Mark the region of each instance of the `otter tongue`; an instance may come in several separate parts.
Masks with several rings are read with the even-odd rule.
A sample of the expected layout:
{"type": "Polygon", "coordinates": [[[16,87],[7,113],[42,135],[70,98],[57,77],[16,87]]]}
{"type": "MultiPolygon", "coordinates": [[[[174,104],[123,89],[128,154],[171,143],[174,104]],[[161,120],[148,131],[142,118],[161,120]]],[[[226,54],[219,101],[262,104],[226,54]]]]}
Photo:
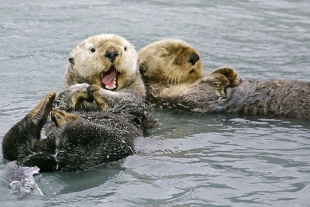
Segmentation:
{"type": "Polygon", "coordinates": [[[102,81],[102,82],[106,87],[106,88],[110,89],[114,89],[116,87],[114,79],[115,81],[117,73],[117,72],[115,68],[111,68],[110,70],[103,74],[102,81]]]}

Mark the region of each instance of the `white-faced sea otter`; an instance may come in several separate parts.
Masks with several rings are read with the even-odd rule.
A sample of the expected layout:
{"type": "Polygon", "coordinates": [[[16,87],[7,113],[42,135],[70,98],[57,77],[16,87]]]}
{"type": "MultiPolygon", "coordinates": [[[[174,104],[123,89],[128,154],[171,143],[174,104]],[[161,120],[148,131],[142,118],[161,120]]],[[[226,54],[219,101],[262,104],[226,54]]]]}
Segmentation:
{"type": "Polygon", "coordinates": [[[68,110],[72,109],[77,110],[107,110],[121,99],[126,99],[130,100],[132,96],[136,97],[138,101],[143,102],[145,97],[145,87],[140,75],[138,68],[138,55],[133,45],[123,38],[113,34],[101,34],[89,38],[83,41],[74,48],[70,54],[68,60],[67,69],[64,80],[63,90],[59,96],[59,98],[62,103],[58,103],[63,109],[68,110]]]}
{"type": "Polygon", "coordinates": [[[145,88],[138,69],[138,54],[132,45],[122,37],[111,34],[103,34],[91,37],[82,42],[70,53],[68,67],[64,82],[64,90],[56,97],[55,91],[51,92],[20,121],[11,128],[3,138],[2,149],[4,159],[11,161],[16,160],[20,166],[38,166],[41,172],[63,170],[73,171],[82,170],[108,162],[119,160],[134,153],[134,137],[143,136],[143,130],[154,123],[150,117],[149,107],[145,103],[145,88]],[[40,135],[43,128],[48,136],[43,140],[40,135]]]}

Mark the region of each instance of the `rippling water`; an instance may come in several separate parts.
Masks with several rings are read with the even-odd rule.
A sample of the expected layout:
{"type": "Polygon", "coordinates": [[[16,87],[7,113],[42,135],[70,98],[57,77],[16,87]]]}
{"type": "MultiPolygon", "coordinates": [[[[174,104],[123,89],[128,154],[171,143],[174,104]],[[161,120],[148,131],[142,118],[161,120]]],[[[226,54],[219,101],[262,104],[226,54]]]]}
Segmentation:
{"type": "MultiPolygon", "coordinates": [[[[177,0],[171,1],[156,0],[150,1],[129,0],[125,1],[28,1],[15,0],[0,2],[0,87],[0,138],[18,121],[51,90],[60,91],[68,54],[81,41],[90,36],[101,33],[114,33],[124,37],[134,44],[137,50],[154,41],[165,38],[180,38],[190,43],[200,51],[206,72],[227,64],[237,69],[243,78],[267,79],[272,78],[309,80],[310,72],[310,2],[305,0],[296,1],[288,0],[208,1],[194,0],[189,3],[177,0]]],[[[310,124],[308,120],[277,119],[273,118],[223,115],[201,115],[156,109],[153,114],[161,125],[149,131],[147,137],[136,140],[137,154],[120,161],[80,173],[45,173],[35,177],[45,196],[40,196],[37,192],[21,201],[15,199],[5,188],[1,187],[0,206],[177,206],[307,206],[310,201],[308,194],[310,187],[310,124]]],[[[5,164],[0,164],[0,171],[4,168],[5,164]]]]}

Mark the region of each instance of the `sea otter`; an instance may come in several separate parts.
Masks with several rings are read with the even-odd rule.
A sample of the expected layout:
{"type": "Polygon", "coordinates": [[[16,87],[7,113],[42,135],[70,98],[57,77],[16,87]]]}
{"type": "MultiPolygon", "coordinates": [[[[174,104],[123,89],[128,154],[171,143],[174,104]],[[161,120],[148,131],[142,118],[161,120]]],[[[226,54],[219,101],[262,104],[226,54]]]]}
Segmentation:
{"type": "Polygon", "coordinates": [[[138,56],[136,51],[130,43],[122,37],[111,34],[101,34],[89,38],[79,44],[70,54],[68,60],[68,68],[65,76],[63,90],[57,97],[54,91],[50,92],[40,103],[6,133],[3,139],[2,145],[3,159],[15,162],[8,163],[4,176],[10,182],[7,187],[18,197],[29,194],[37,186],[32,175],[42,172],[47,172],[63,170],[70,171],[84,170],[104,163],[118,160],[134,154],[134,137],[143,136],[143,130],[155,123],[150,116],[150,108],[145,102],[145,87],[138,70],[138,56]],[[40,135],[43,129],[48,137],[42,139],[40,135]]]}
{"type": "Polygon", "coordinates": [[[82,111],[71,113],[58,109],[52,108],[56,93],[52,91],[33,109],[20,121],[11,128],[6,134],[3,139],[2,146],[3,158],[10,161],[17,160],[21,166],[38,166],[41,172],[47,172],[60,170],[73,171],[82,170],[99,165],[106,162],[116,161],[130,155],[134,154],[134,138],[143,136],[143,129],[145,129],[148,117],[147,110],[147,105],[136,104],[135,102],[119,104],[114,108],[113,112],[99,111],[86,112],[82,111]],[[51,117],[57,128],[53,129],[45,139],[41,139],[40,135],[42,129],[47,121],[50,113],[51,117]]]}
{"type": "Polygon", "coordinates": [[[279,80],[275,79],[263,80],[253,80],[255,79],[242,80],[234,68],[226,67],[218,68],[209,75],[202,75],[203,70],[199,53],[194,48],[184,41],[171,39],[157,41],[145,47],[139,51],[139,67],[147,88],[147,95],[151,102],[159,106],[164,107],[207,113],[231,113],[294,118],[303,118],[310,119],[310,82],[293,80],[279,80]]]}
{"type": "Polygon", "coordinates": [[[104,34],[91,37],[82,42],[70,53],[68,69],[65,78],[63,91],[56,97],[55,91],[51,92],[19,122],[12,127],[3,138],[2,149],[4,160],[15,161],[22,166],[38,166],[42,172],[62,170],[73,171],[82,170],[108,162],[115,161],[135,153],[133,142],[135,137],[143,136],[143,130],[155,123],[150,115],[150,108],[145,102],[145,88],[138,69],[138,56],[136,51],[130,43],[120,36],[109,34],[104,34]],[[40,136],[43,128],[48,138],[42,140],[40,136]]]}
{"type": "Polygon", "coordinates": [[[68,110],[74,109],[75,110],[106,110],[110,108],[121,99],[126,99],[130,100],[132,96],[136,97],[138,101],[143,102],[145,97],[145,87],[140,75],[138,68],[138,55],[133,45],[129,43],[125,38],[112,34],[102,34],[90,37],[78,44],[71,52],[68,59],[67,68],[64,80],[63,90],[56,101],[63,109],[68,110]]]}

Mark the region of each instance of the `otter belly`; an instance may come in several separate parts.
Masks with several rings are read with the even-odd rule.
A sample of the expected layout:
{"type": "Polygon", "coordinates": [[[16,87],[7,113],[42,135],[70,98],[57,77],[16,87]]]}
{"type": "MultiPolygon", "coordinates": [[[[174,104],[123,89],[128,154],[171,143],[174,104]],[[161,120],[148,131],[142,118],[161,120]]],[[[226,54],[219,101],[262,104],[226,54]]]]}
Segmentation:
{"type": "Polygon", "coordinates": [[[157,86],[154,84],[149,88],[148,97],[151,101],[153,103],[160,107],[205,113],[226,113],[247,114],[261,116],[297,118],[301,118],[310,119],[310,82],[291,80],[276,80],[272,79],[268,80],[260,80],[248,79],[242,81],[238,86],[232,87],[227,87],[225,90],[225,97],[222,97],[217,94],[217,87],[208,82],[203,82],[187,89],[182,93],[176,95],[158,96],[154,96],[156,90],[162,90],[162,86],[157,86]]]}
{"type": "Polygon", "coordinates": [[[254,115],[265,116],[274,116],[292,118],[303,118],[310,119],[310,106],[309,102],[310,98],[310,84],[309,82],[293,80],[244,80],[239,86],[232,88],[227,99],[224,99],[214,104],[210,109],[211,112],[226,112],[231,113],[231,112],[254,115]]]}
{"type": "Polygon", "coordinates": [[[104,163],[116,161],[124,158],[130,155],[134,154],[134,137],[142,136],[142,132],[138,130],[135,126],[127,122],[115,119],[111,127],[111,122],[106,125],[93,123],[86,120],[79,120],[70,122],[60,129],[58,129],[48,137],[38,143],[35,149],[36,152],[20,160],[20,164],[24,166],[35,166],[39,167],[41,172],[47,172],[63,170],[70,171],[84,170],[104,163]]]}
{"type": "Polygon", "coordinates": [[[133,144],[134,138],[142,134],[131,133],[135,131],[129,127],[121,129],[118,127],[111,128],[106,126],[83,121],[75,121],[66,125],[60,136],[56,140],[57,144],[55,158],[57,161],[60,169],[70,171],[83,170],[105,163],[119,160],[135,153],[133,144]]]}

